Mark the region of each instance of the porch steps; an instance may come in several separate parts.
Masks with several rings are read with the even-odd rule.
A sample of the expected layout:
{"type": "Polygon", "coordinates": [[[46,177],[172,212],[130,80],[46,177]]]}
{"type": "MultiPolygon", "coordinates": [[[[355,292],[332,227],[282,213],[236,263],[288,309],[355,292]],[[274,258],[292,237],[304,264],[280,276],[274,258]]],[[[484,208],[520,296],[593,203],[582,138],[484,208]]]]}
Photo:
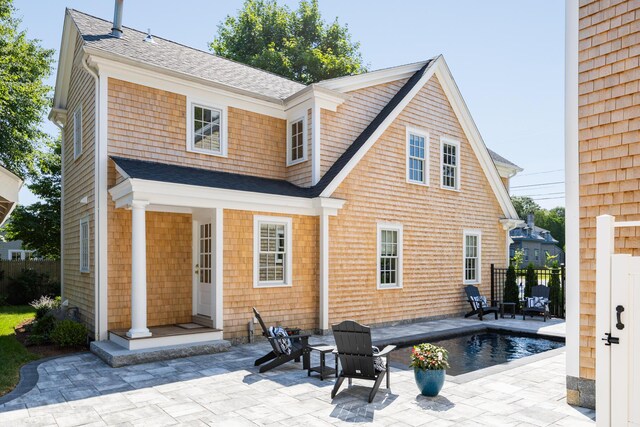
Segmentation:
{"type": "Polygon", "coordinates": [[[192,318],[192,322],[209,328],[214,328],[213,321],[210,317],[208,317],[200,315],[193,315],[192,318]]]}
{"type": "Polygon", "coordinates": [[[221,339],[193,343],[147,348],[134,350],[130,350],[110,340],[98,341],[91,342],[90,350],[113,368],[158,361],[200,355],[222,352],[227,351],[231,346],[229,341],[221,339]]]}

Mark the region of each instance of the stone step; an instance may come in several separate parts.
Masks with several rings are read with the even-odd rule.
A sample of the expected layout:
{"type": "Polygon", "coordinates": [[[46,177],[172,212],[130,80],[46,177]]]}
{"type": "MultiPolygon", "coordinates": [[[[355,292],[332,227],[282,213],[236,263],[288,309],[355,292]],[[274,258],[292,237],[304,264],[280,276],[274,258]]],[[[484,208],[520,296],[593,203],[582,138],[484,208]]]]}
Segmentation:
{"type": "Polygon", "coordinates": [[[113,368],[152,362],[199,355],[209,354],[227,351],[231,346],[229,341],[221,339],[196,343],[150,348],[135,350],[129,350],[109,340],[91,342],[90,350],[113,368]]]}

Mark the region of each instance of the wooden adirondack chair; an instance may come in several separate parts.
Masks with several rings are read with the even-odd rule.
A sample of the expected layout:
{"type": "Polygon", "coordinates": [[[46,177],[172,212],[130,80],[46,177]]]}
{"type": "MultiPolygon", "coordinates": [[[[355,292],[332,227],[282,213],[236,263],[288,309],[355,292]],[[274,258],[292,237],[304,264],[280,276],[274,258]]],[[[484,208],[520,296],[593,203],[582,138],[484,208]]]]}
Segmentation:
{"type": "Polygon", "coordinates": [[[483,306],[474,298],[481,297],[477,286],[469,285],[464,288],[467,296],[467,299],[470,304],[472,309],[469,313],[465,314],[465,318],[478,314],[478,319],[482,321],[485,314],[495,313],[495,319],[498,320],[498,315],[499,309],[497,305],[497,301],[491,301],[491,306],[483,306]]]}
{"type": "Polygon", "coordinates": [[[549,318],[549,307],[550,287],[538,285],[531,288],[531,297],[545,298],[548,302],[542,307],[528,307],[528,299],[524,300],[522,312],[523,316],[524,321],[526,316],[528,314],[532,317],[537,314],[543,316],[543,318],[545,323],[548,316],[549,318]]]}
{"type": "Polygon", "coordinates": [[[350,386],[353,378],[359,379],[372,380],[374,384],[370,392],[368,402],[372,402],[385,375],[387,376],[387,389],[390,389],[390,366],[388,358],[390,352],[397,347],[391,344],[378,353],[373,353],[370,328],[353,321],[344,321],[339,324],[331,326],[337,347],[337,357],[339,357],[341,368],[331,395],[333,400],[345,378],[349,379],[350,386]],[[374,357],[386,357],[386,369],[382,371],[377,370],[374,365],[374,357]]]}
{"type": "Polygon", "coordinates": [[[288,362],[291,361],[299,362],[301,356],[303,360],[303,369],[309,369],[308,339],[310,335],[291,335],[288,337],[291,341],[291,354],[286,354],[281,351],[276,342],[279,338],[271,337],[265,324],[256,308],[252,309],[261,327],[264,335],[269,341],[273,350],[264,356],[259,358],[255,361],[254,366],[260,366],[259,372],[262,373],[288,362]]]}

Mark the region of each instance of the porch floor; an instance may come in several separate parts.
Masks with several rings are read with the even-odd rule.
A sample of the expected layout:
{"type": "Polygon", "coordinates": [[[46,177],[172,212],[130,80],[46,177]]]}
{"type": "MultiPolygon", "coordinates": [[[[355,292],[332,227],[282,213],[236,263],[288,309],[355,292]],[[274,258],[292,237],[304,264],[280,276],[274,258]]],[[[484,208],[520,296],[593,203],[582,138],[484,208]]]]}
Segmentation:
{"type": "MultiPolygon", "coordinates": [[[[139,338],[135,338],[136,341],[141,340],[166,337],[187,335],[196,334],[216,332],[222,332],[221,330],[203,326],[189,329],[178,326],[174,324],[175,325],[163,325],[150,327],[148,328],[152,335],[151,337],[139,338]]],[[[113,330],[109,330],[109,333],[128,341],[132,339],[126,335],[129,329],[115,329],[113,330]]]]}

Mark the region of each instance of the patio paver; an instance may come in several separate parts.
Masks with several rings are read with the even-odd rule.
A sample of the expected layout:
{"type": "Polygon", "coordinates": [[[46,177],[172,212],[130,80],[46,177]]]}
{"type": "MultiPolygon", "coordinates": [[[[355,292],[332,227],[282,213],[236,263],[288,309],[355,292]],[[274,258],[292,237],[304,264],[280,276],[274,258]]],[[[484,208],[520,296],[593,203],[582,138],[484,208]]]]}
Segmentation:
{"type": "MultiPolygon", "coordinates": [[[[447,380],[439,398],[427,398],[419,395],[410,370],[392,369],[390,393],[382,387],[373,403],[367,405],[368,383],[355,381],[351,389],[344,388],[331,402],[330,393],[334,379],[321,381],[316,377],[308,377],[299,364],[291,363],[260,375],[252,362],[268,350],[269,343],[259,343],[232,347],[229,352],[178,359],[112,369],[90,352],[43,362],[38,368],[39,378],[35,387],[25,394],[0,406],[0,425],[74,426],[79,425],[219,425],[244,426],[269,425],[278,426],[293,425],[326,426],[357,423],[386,426],[453,426],[572,426],[593,425],[594,411],[568,406],[565,400],[565,358],[563,350],[555,350],[547,357],[534,357],[529,362],[460,383],[447,380]]],[[[394,336],[409,335],[478,324],[477,320],[447,319],[440,321],[373,329],[374,341],[394,336]]],[[[510,325],[531,330],[545,327],[545,333],[563,334],[563,323],[556,321],[548,322],[502,319],[483,323],[503,327],[510,325]]],[[[332,343],[331,337],[313,337],[312,342],[332,343]]]]}

